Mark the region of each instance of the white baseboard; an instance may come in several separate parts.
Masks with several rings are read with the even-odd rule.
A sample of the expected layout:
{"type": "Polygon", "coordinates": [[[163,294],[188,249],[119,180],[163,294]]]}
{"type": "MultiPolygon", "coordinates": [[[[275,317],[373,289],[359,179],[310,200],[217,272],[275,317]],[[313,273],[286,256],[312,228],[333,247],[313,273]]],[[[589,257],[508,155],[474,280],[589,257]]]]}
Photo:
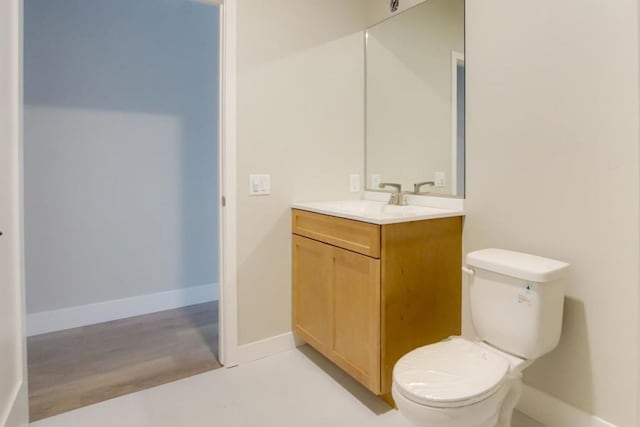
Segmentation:
{"type": "Polygon", "coordinates": [[[30,336],[93,324],[125,318],[207,302],[219,300],[219,283],[210,284],[121,299],[60,309],[51,311],[28,314],[26,319],[27,329],[27,335],[30,336]]]}
{"type": "Polygon", "coordinates": [[[291,331],[290,332],[275,336],[247,344],[238,346],[237,357],[237,364],[245,363],[263,358],[285,351],[294,349],[301,344],[301,341],[296,338],[291,331]]]}
{"type": "Polygon", "coordinates": [[[555,397],[529,386],[523,383],[523,391],[522,396],[517,406],[519,411],[541,423],[547,427],[565,427],[569,426],[592,427],[616,427],[615,425],[583,411],[570,405],[555,397]]]}

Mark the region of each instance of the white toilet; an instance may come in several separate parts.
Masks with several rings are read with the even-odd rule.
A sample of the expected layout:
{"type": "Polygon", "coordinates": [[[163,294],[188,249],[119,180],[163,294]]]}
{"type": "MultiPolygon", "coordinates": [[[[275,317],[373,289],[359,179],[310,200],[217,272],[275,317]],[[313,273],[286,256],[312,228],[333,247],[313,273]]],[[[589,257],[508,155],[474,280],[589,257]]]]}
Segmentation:
{"type": "Polygon", "coordinates": [[[393,371],[392,395],[400,411],[416,426],[443,427],[510,427],[513,410],[520,396],[522,371],[538,358],[556,347],[560,337],[565,287],[564,275],[569,265],[563,262],[522,253],[497,249],[484,249],[467,254],[466,261],[469,268],[464,269],[470,276],[469,292],[472,320],[480,340],[473,341],[460,337],[453,337],[447,340],[415,349],[402,357],[396,364],[393,371]]]}

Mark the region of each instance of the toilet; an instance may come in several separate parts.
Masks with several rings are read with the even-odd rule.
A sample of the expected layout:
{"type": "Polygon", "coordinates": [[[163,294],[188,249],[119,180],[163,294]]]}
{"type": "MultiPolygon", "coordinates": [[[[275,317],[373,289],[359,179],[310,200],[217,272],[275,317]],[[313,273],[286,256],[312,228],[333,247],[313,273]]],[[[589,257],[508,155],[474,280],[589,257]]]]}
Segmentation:
{"type": "Polygon", "coordinates": [[[569,265],[564,262],[527,254],[499,249],[485,249],[467,253],[465,271],[469,277],[469,293],[472,322],[479,338],[475,340],[459,337],[452,337],[444,341],[420,347],[402,356],[393,368],[392,396],[399,410],[416,426],[443,427],[510,427],[513,410],[521,395],[522,371],[540,357],[557,347],[560,336],[566,283],[564,279],[569,265]]]}

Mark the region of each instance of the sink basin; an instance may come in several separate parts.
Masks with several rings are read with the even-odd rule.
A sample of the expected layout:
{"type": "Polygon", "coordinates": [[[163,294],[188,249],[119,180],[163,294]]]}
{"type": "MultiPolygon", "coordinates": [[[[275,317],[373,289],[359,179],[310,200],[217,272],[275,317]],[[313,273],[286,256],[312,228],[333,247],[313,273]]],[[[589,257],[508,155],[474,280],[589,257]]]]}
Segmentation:
{"type": "Polygon", "coordinates": [[[293,205],[294,208],[303,210],[367,222],[378,224],[384,224],[410,221],[463,215],[463,211],[457,210],[411,205],[390,205],[385,202],[374,201],[370,200],[346,200],[342,201],[317,202],[297,203],[293,205]]]}

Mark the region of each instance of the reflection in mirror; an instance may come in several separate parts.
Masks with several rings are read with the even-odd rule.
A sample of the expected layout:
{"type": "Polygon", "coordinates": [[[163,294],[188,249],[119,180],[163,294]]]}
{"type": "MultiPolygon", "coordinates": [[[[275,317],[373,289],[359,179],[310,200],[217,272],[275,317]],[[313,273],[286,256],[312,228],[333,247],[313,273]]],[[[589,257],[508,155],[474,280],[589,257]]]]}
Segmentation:
{"type": "Polygon", "coordinates": [[[464,11],[464,0],[427,0],[422,3],[369,28],[366,34],[366,165],[367,189],[378,189],[381,182],[401,183],[403,190],[424,192],[436,195],[464,196],[464,11]]]}

